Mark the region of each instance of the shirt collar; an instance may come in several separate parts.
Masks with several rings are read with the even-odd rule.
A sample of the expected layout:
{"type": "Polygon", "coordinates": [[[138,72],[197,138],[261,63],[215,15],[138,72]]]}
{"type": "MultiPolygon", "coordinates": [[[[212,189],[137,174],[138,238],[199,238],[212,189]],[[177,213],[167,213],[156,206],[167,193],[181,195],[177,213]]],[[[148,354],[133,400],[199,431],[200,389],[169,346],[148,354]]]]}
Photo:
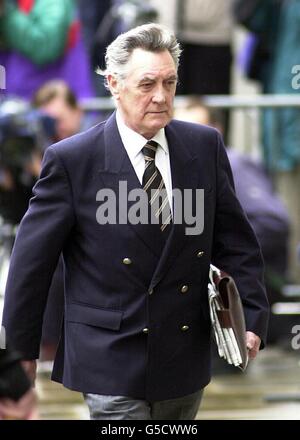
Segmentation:
{"type": "MultiPolygon", "coordinates": [[[[123,143],[126,149],[131,152],[132,158],[138,155],[147,142],[148,140],[130,128],[126,125],[120,111],[117,108],[116,115],[116,120],[118,129],[123,143]]],[[[161,128],[152,139],[157,142],[166,154],[168,154],[169,150],[164,128],[161,128]]]]}

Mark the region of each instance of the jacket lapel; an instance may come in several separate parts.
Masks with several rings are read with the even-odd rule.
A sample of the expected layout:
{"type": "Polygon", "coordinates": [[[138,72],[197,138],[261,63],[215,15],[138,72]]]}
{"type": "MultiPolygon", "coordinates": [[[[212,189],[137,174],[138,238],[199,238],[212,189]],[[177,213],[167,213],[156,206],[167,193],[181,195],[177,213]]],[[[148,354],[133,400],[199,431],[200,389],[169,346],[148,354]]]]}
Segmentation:
{"type": "MultiPolygon", "coordinates": [[[[128,193],[133,190],[142,188],[140,183],[123,144],[118,130],[114,113],[108,120],[105,125],[104,133],[105,147],[105,162],[104,169],[99,170],[100,176],[104,183],[104,187],[112,189],[116,195],[118,200],[119,194],[119,185],[121,181],[124,189],[126,187],[126,194],[124,193],[126,200],[122,200],[123,205],[127,205],[127,209],[122,209],[121,214],[122,224],[128,223],[137,235],[159,259],[164,245],[159,229],[150,224],[133,224],[129,222],[127,215],[129,210],[137,201],[128,201],[128,193]]],[[[117,203],[117,224],[118,222],[120,208],[119,203],[117,203]]]]}

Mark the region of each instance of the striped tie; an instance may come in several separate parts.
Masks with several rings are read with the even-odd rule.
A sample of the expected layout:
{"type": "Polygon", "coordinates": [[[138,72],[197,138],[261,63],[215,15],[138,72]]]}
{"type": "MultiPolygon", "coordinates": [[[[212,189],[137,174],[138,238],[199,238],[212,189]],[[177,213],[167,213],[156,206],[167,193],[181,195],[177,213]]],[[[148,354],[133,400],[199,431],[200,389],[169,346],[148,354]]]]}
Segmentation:
{"type": "Polygon", "coordinates": [[[142,150],[145,160],[145,168],[143,176],[143,183],[142,181],[143,188],[147,193],[152,213],[158,221],[161,231],[166,231],[168,230],[167,226],[171,223],[172,219],[170,207],[164,182],[162,177],[158,169],[155,165],[155,155],[158,147],[158,143],[152,140],[144,146],[142,150]]]}

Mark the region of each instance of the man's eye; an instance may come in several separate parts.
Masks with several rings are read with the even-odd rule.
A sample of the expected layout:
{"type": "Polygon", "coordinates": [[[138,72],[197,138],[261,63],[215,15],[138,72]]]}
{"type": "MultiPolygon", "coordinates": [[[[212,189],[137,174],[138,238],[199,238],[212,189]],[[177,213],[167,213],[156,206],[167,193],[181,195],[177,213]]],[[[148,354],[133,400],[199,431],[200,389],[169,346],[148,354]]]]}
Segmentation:
{"type": "Polygon", "coordinates": [[[141,86],[145,88],[150,88],[152,85],[152,83],[143,83],[141,86]]]}

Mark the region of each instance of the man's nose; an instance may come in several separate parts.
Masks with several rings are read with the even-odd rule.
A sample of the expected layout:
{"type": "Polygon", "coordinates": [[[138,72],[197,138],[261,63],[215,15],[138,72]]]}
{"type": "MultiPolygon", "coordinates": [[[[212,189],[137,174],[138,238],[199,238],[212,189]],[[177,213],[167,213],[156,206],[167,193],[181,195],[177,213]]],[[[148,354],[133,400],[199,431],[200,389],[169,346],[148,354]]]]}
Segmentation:
{"type": "Polygon", "coordinates": [[[164,92],[163,87],[157,87],[154,94],[152,99],[153,101],[153,102],[161,104],[161,103],[165,103],[166,101],[165,93],[164,92]]]}

